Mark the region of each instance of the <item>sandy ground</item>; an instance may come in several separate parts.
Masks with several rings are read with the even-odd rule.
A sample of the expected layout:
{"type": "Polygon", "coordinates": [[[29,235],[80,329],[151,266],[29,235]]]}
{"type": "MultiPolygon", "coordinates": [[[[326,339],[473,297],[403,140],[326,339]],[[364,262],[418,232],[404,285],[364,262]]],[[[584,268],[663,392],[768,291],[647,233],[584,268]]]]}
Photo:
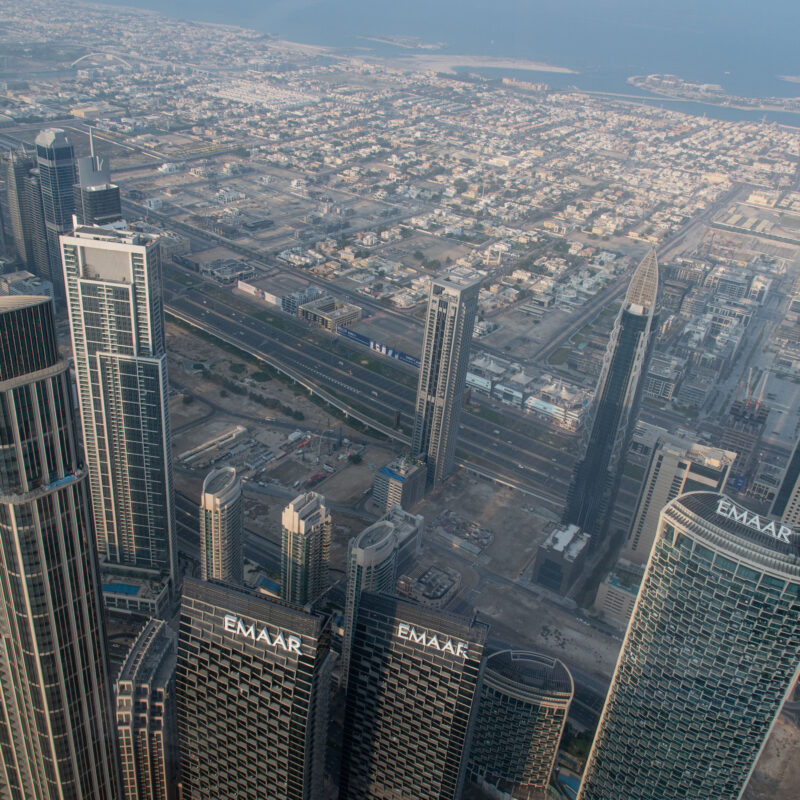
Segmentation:
{"type": "Polygon", "coordinates": [[[787,799],[800,797],[800,759],[796,756],[800,751],[800,727],[792,721],[788,715],[782,714],[778,719],[772,733],[767,742],[765,749],[757,763],[756,770],[743,796],[743,800],[772,800],[777,797],[787,799]]]}
{"type": "Polygon", "coordinates": [[[427,70],[454,73],[456,67],[497,68],[568,74],[579,74],[573,70],[542,62],[519,59],[456,54],[450,55],[425,53],[394,58],[384,59],[387,65],[403,69],[427,70]]]}

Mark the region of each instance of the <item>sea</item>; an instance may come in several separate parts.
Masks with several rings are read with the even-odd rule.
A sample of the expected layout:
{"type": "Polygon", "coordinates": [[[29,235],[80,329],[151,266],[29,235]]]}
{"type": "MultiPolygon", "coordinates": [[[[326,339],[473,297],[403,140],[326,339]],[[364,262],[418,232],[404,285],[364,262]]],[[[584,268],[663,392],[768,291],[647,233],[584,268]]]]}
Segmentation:
{"type": "Polygon", "coordinates": [[[349,53],[370,52],[386,56],[414,53],[413,49],[374,40],[405,36],[420,43],[441,45],[435,52],[523,59],[569,68],[575,73],[469,69],[493,77],[505,76],[602,93],[632,95],[646,102],[681,111],[726,119],[752,119],[800,126],[800,114],[742,110],[693,103],[666,101],[630,86],[626,80],[633,75],[671,73],[691,82],[720,84],[729,93],[757,98],[800,96],[800,84],[783,80],[781,76],[800,76],[800,2],[796,0],[637,0],[224,0],[105,0],[109,4],[141,7],[159,11],[169,17],[238,25],[294,41],[325,46],[349,53]]]}

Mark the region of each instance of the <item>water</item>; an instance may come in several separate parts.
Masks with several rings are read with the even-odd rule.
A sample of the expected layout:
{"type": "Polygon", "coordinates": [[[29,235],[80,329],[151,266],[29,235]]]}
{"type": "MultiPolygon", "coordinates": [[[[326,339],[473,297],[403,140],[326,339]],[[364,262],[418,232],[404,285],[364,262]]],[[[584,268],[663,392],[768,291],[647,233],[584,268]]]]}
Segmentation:
{"type": "Polygon", "coordinates": [[[800,75],[800,59],[796,33],[800,28],[800,4],[793,0],[675,0],[660,3],[637,0],[408,0],[393,3],[376,0],[216,0],[110,0],[114,3],[152,8],[172,17],[241,25],[297,41],[350,50],[367,47],[383,54],[410,52],[362,39],[366,36],[411,36],[426,42],[446,42],[441,52],[519,58],[543,61],[577,70],[581,74],[528,73],[528,77],[555,85],[573,85],[588,91],[631,92],[625,80],[634,74],[673,73],[689,81],[717,83],[733,94],[761,97],[800,95],[800,85],[780,80],[779,75],[800,75]]]}

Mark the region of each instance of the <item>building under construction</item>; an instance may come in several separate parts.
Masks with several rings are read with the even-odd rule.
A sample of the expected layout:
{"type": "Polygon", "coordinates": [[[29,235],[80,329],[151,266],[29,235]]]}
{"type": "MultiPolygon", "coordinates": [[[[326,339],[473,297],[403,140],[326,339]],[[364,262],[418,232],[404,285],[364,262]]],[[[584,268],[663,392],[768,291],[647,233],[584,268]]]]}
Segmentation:
{"type": "Polygon", "coordinates": [[[764,432],[770,409],[763,401],[764,390],[767,382],[767,373],[765,373],[758,399],[751,394],[749,379],[745,399],[733,401],[725,420],[719,446],[724,450],[735,451],[738,455],[735,466],[739,475],[749,474],[754,462],[754,457],[764,432]]]}

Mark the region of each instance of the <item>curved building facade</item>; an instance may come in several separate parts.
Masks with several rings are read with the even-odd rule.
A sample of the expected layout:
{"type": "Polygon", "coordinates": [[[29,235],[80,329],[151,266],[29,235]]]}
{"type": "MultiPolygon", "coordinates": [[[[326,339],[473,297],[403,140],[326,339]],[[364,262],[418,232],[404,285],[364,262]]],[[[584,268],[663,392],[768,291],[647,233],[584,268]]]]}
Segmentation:
{"type": "Polygon", "coordinates": [[[702,491],[680,495],[662,510],[655,542],[617,664],[578,800],[733,800],[741,797],[778,713],[800,672],[800,531],[737,506],[723,494],[702,491]]]}
{"type": "Polygon", "coordinates": [[[574,692],[573,678],[562,662],[534,652],[504,650],[487,657],[480,693],[479,708],[469,763],[469,774],[472,781],[493,787],[505,796],[535,800],[545,797],[554,767],[559,745],[574,692]]]}
{"type": "Polygon", "coordinates": [[[346,599],[344,617],[341,668],[341,684],[346,689],[354,629],[361,592],[368,591],[384,594],[393,594],[395,585],[398,559],[398,538],[395,524],[387,520],[380,520],[367,528],[357,537],[351,539],[348,546],[346,599]]]}
{"type": "Polygon", "coordinates": [[[204,580],[212,579],[239,586],[243,583],[243,544],[244,532],[243,501],[241,485],[234,467],[224,467],[210,472],[203,483],[200,505],[201,575],[204,580]]]}
{"type": "Polygon", "coordinates": [[[92,525],[87,472],[73,416],[67,364],[58,354],[52,301],[45,297],[0,297],[0,796],[14,800],[50,800],[57,798],[112,800],[118,797],[119,780],[98,569],[92,525]]]}

